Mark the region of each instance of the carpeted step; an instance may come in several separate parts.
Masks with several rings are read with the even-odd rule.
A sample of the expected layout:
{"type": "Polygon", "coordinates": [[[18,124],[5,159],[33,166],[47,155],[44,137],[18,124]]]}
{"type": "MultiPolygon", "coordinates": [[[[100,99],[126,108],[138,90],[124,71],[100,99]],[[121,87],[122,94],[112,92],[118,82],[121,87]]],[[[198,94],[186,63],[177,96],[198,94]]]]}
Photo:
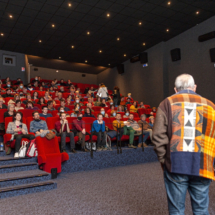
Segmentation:
{"type": "Polygon", "coordinates": [[[32,193],[41,192],[50,190],[55,189],[57,188],[57,184],[52,181],[48,181],[44,182],[39,182],[22,185],[12,186],[10,187],[0,188],[0,199],[10,197],[27,194],[32,193]]]}
{"type": "Polygon", "coordinates": [[[32,170],[28,171],[16,172],[0,174],[0,186],[1,188],[6,187],[19,185],[24,184],[39,182],[46,181],[51,179],[51,174],[45,172],[40,170],[32,170]]]}
{"type": "Polygon", "coordinates": [[[26,163],[33,162],[37,162],[37,157],[29,158],[30,157],[21,158],[17,158],[6,156],[0,156],[0,166],[4,165],[17,164],[26,163]]]}
{"type": "Polygon", "coordinates": [[[18,164],[14,164],[4,165],[0,166],[0,173],[8,173],[13,172],[24,171],[38,169],[38,164],[36,162],[32,162],[30,163],[18,164]]]}
{"type": "Polygon", "coordinates": [[[0,151],[0,156],[6,156],[6,152],[4,151],[0,151]]]}

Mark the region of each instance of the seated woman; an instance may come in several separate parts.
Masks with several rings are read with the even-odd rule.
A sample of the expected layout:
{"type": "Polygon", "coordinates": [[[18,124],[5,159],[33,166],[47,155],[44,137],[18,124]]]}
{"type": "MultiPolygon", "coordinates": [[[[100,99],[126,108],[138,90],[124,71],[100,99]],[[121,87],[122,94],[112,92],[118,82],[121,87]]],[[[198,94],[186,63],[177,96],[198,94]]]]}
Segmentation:
{"type": "Polygon", "coordinates": [[[52,100],[51,96],[50,96],[48,91],[46,91],[45,94],[44,99],[47,104],[47,101],[52,100]]]}
{"type": "Polygon", "coordinates": [[[115,119],[117,112],[115,109],[113,112],[112,110],[110,117],[114,117],[115,119]]]}
{"type": "Polygon", "coordinates": [[[26,105],[26,109],[33,110],[39,110],[39,108],[38,107],[33,105],[33,102],[29,101],[28,101],[26,105]]]}
{"type": "Polygon", "coordinates": [[[126,109],[124,116],[123,114],[123,118],[128,118],[130,114],[131,113],[127,110],[126,109]]]}
{"type": "Polygon", "coordinates": [[[28,93],[26,95],[26,100],[25,100],[21,103],[26,104],[27,104],[28,101],[31,101],[32,103],[36,103],[32,100],[31,95],[32,94],[28,93]]]}
{"type": "Polygon", "coordinates": [[[141,108],[145,109],[147,107],[145,107],[143,102],[140,102],[139,108],[141,108]]]}
{"type": "Polygon", "coordinates": [[[39,91],[43,92],[41,91],[43,91],[43,87],[41,85],[39,88],[39,91]]]}
{"type": "Polygon", "coordinates": [[[7,110],[4,114],[4,118],[8,117],[12,117],[14,114],[15,109],[15,105],[13,104],[9,104],[8,107],[8,112],[7,110]]]}
{"type": "Polygon", "coordinates": [[[154,116],[150,116],[149,119],[149,124],[152,128],[154,124],[154,116]]]}
{"type": "Polygon", "coordinates": [[[120,105],[117,107],[117,112],[124,112],[124,107],[120,105]]]}
{"type": "MultiPolygon", "coordinates": [[[[66,103],[66,105],[72,105],[72,96],[70,94],[67,98],[66,103]]],[[[74,101],[74,100],[73,99],[73,101],[74,101]]]]}
{"type": "Polygon", "coordinates": [[[28,134],[28,132],[26,124],[22,123],[22,120],[23,116],[21,112],[16,112],[13,117],[13,122],[10,122],[8,125],[6,132],[8,134],[12,134],[14,135],[15,143],[15,151],[14,158],[20,157],[18,155],[19,150],[21,146],[22,138],[26,138],[30,140],[34,139],[35,137],[34,135],[30,134],[28,134]]]}
{"type": "Polygon", "coordinates": [[[99,97],[98,96],[97,101],[94,102],[94,106],[101,106],[101,98],[99,97]]]}
{"type": "Polygon", "coordinates": [[[40,97],[38,102],[36,103],[40,105],[45,105],[46,103],[45,99],[42,97],[40,97]]]}
{"type": "Polygon", "coordinates": [[[106,112],[111,115],[113,111],[114,113],[115,111],[115,106],[113,105],[111,105],[109,110],[106,112]]]}
{"type": "Polygon", "coordinates": [[[135,100],[132,105],[130,107],[130,112],[135,112],[136,114],[138,110],[137,106],[137,102],[135,100]]]}
{"type": "Polygon", "coordinates": [[[91,117],[95,118],[95,117],[91,112],[91,110],[88,106],[85,110],[85,112],[83,116],[84,117],[91,117]]]}
{"type": "Polygon", "coordinates": [[[109,116],[106,112],[105,114],[105,110],[106,109],[102,108],[100,109],[100,113],[101,113],[103,117],[108,118],[109,118],[109,116]]]}
{"type": "Polygon", "coordinates": [[[34,101],[37,99],[39,99],[39,95],[38,92],[35,91],[33,94],[32,99],[34,101]]]}
{"type": "Polygon", "coordinates": [[[15,94],[14,97],[14,99],[10,99],[8,102],[8,104],[15,104],[17,100],[20,100],[20,95],[19,94],[15,94]]]}
{"type": "Polygon", "coordinates": [[[53,87],[51,86],[50,85],[49,92],[53,93],[54,92],[55,92],[53,87]]]}
{"type": "Polygon", "coordinates": [[[22,82],[16,89],[17,92],[23,89],[24,87],[24,86],[22,82]]]}
{"type": "Polygon", "coordinates": [[[103,98],[100,106],[103,107],[108,107],[107,103],[106,105],[106,100],[104,99],[103,98]]]}
{"type": "Polygon", "coordinates": [[[16,100],[16,101],[15,105],[16,103],[15,110],[18,111],[22,109],[24,109],[21,105],[21,100],[16,100]]]}
{"type": "Polygon", "coordinates": [[[71,113],[71,117],[77,117],[77,116],[80,111],[80,105],[78,104],[76,104],[74,110],[74,111],[75,112],[71,113]]]}
{"type": "Polygon", "coordinates": [[[64,107],[60,107],[59,109],[59,113],[56,114],[59,116],[62,114],[60,113],[65,113],[66,115],[66,117],[70,117],[70,115],[69,114],[65,112],[64,107]]]}

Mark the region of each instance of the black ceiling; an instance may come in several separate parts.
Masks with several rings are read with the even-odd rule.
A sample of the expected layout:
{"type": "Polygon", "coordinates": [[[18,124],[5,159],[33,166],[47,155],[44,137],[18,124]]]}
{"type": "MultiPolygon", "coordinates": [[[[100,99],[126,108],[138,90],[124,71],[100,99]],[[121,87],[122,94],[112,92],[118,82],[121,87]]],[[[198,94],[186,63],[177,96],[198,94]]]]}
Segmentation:
{"type": "Polygon", "coordinates": [[[28,54],[42,57],[55,59],[61,57],[61,59],[66,61],[84,63],[86,59],[89,64],[108,67],[108,63],[112,67],[117,65],[162,41],[166,41],[214,15],[215,11],[215,1],[204,0],[70,0],[0,0],[0,32],[5,35],[0,37],[0,49],[28,54]],[[91,35],[86,35],[88,30],[91,35]],[[10,14],[14,18],[9,18],[10,14]],[[138,25],[140,21],[143,25],[138,25]],[[74,45],[74,50],[70,47],[74,45]],[[67,6],[71,3],[72,7],[67,6]],[[198,16],[195,12],[199,11],[198,16]],[[106,17],[109,12],[110,16],[106,17]],[[54,29],[51,24],[55,25],[54,29]],[[120,40],[116,41],[119,36],[120,40]],[[167,5],[169,1],[172,3],[167,5]],[[169,32],[165,31],[169,28],[169,32]],[[42,40],[41,44],[38,40],[42,40]],[[145,47],[142,43],[146,43],[145,47]],[[98,52],[102,49],[102,53],[98,52]]]}

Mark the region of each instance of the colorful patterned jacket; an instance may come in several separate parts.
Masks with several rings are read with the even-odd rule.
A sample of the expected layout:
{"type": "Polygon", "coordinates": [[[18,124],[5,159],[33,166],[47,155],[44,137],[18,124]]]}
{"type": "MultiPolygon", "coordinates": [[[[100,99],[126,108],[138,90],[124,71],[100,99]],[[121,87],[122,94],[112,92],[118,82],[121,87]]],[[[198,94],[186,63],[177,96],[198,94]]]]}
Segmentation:
{"type": "Polygon", "coordinates": [[[213,167],[215,152],[215,105],[210,101],[204,98],[190,90],[184,90],[167,98],[160,104],[156,115],[155,124],[153,130],[153,139],[152,141],[155,146],[155,152],[157,153],[159,161],[164,164],[169,172],[188,175],[199,176],[215,180],[214,177],[214,171],[213,167]]]}

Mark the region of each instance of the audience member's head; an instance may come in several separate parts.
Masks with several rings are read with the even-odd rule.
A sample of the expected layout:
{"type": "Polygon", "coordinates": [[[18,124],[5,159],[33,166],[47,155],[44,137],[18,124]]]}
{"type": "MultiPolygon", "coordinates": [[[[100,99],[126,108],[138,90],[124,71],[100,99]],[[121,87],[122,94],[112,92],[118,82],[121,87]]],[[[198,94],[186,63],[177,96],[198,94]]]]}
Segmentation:
{"type": "Polygon", "coordinates": [[[34,106],[32,101],[28,101],[26,105],[26,108],[32,109],[34,106]]]}
{"type": "Polygon", "coordinates": [[[154,124],[154,116],[150,116],[149,119],[149,123],[154,124]]]}
{"type": "Polygon", "coordinates": [[[16,103],[16,107],[21,107],[21,100],[16,100],[15,105],[16,103]]]}
{"type": "Polygon", "coordinates": [[[22,122],[23,116],[24,115],[20,112],[15,112],[13,117],[13,121],[18,121],[22,122]]]}
{"type": "Polygon", "coordinates": [[[119,113],[116,114],[116,119],[119,120],[121,120],[121,114],[119,113]]]}
{"type": "Polygon", "coordinates": [[[134,118],[134,116],[131,112],[129,115],[129,120],[133,120],[134,118]]]}
{"type": "Polygon", "coordinates": [[[34,111],[32,114],[33,118],[35,121],[39,121],[40,120],[40,116],[38,111],[34,111]]]}
{"type": "Polygon", "coordinates": [[[14,112],[15,108],[15,105],[13,104],[8,104],[8,112],[10,112],[10,113],[14,112]]]}
{"type": "Polygon", "coordinates": [[[195,92],[197,87],[195,84],[194,78],[191,75],[187,74],[184,74],[180,75],[176,78],[175,83],[175,89],[174,87],[175,92],[178,92],[184,90],[191,90],[195,92]]]}
{"type": "Polygon", "coordinates": [[[88,106],[86,109],[85,107],[85,114],[91,115],[91,110],[88,106]]]}
{"type": "Polygon", "coordinates": [[[48,111],[48,107],[47,106],[43,106],[42,109],[42,113],[45,115],[47,115],[48,111]]]}

